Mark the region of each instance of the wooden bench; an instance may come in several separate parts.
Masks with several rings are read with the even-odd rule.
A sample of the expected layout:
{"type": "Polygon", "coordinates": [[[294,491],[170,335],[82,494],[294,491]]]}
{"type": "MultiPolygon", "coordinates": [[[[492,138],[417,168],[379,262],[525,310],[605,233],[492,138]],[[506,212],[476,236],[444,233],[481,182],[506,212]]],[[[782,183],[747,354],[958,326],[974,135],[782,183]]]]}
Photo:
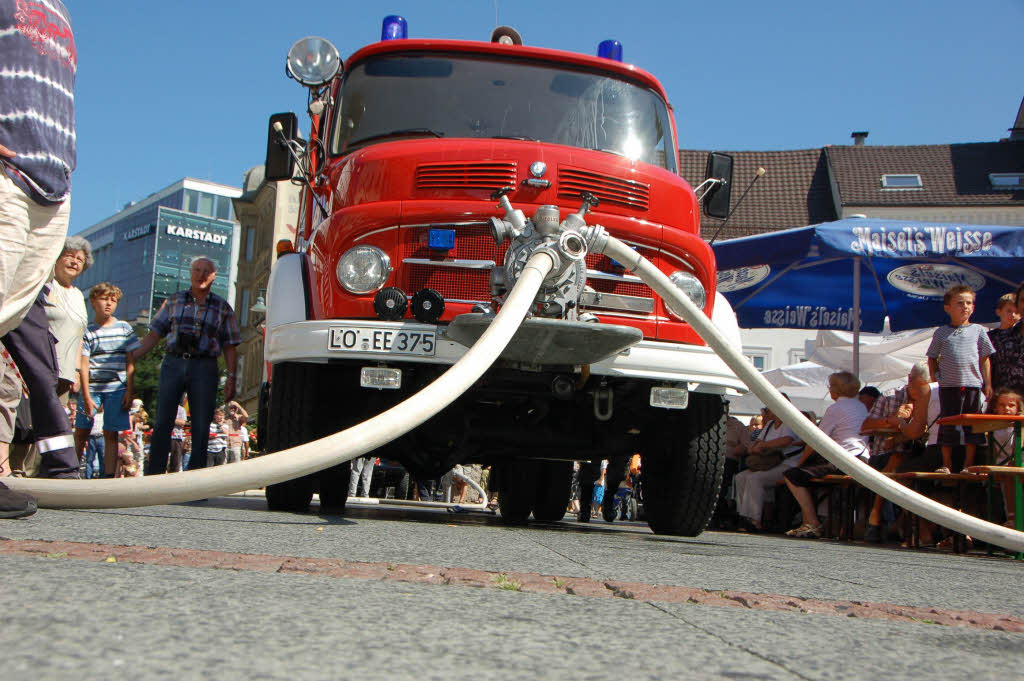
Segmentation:
{"type": "MultiPolygon", "coordinates": [[[[938,419],[939,424],[963,426],[971,426],[975,432],[989,432],[1013,426],[1015,439],[1013,458],[1014,467],[1021,467],[1024,463],[1024,455],[1022,455],[1022,426],[1024,426],[1024,415],[963,414],[958,416],[951,416],[938,419]]],[[[1022,531],[1024,520],[1024,487],[1022,478],[1013,473],[1014,479],[1014,487],[1015,527],[1016,531],[1022,531]]],[[[1024,553],[1017,552],[1015,556],[1017,560],[1024,560],[1024,553]]],[[[990,449],[995,450],[993,439],[990,437],[990,449]]]]}
{"type": "MultiPolygon", "coordinates": [[[[860,491],[870,492],[849,475],[841,474],[830,474],[811,480],[813,484],[829,488],[829,503],[825,531],[827,536],[837,538],[849,540],[853,540],[856,523],[857,498],[860,491]]],[[[882,475],[893,479],[896,474],[879,471],[882,475]]]]}
{"type": "MultiPolygon", "coordinates": [[[[921,493],[921,489],[924,484],[937,485],[954,488],[954,495],[952,507],[959,511],[963,511],[964,503],[964,490],[968,484],[984,484],[987,480],[987,476],[976,474],[921,472],[892,473],[890,477],[909,487],[917,493],[921,493]]],[[[904,509],[904,532],[909,547],[916,548],[920,547],[920,517],[904,509]]],[[[966,549],[965,536],[959,533],[953,533],[954,540],[953,547],[955,553],[963,553],[966,549]]]]}
{"type": "MultiPolygon", "coordinates": [[[[1010,466],[983,465],[968,467],[969,472],[987,476],[988,484],[988,492],[986,496],[986,519],[990,521],[997,516],[993,508],[993,499],[998,495],[994,487],[1000,478],[1008,478],[1014,480],[1015,496],[1024,481],[1024,467],[1010,466]]],[[[1014,529],[1021,532],[1024,522],[1019,513],[1014,513],[1014,529]]],[[[1019,560],[1024,559],[1021,553],[1016,553],[1015,558],[1019,560]]],[[[991,545],[988,552],[992,553],[991,545]]]]}
{"type": "Polygon", "coordinates": [[[855,502],[856,492],[859,487],[858,483],[849,475],[839,474],[828,474],[811,480],[812,485],[828,488],[829,503],[825,527],[825,537],[852,540],[855,516],[855,502]]]}

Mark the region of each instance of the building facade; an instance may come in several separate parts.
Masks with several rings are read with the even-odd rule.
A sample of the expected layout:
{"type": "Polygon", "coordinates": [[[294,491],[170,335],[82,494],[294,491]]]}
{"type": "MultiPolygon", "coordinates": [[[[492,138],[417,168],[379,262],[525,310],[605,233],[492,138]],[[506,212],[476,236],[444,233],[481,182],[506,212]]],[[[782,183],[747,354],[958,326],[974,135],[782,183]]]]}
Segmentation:
{"type": "Polygon", "coordinates": [[[189,268],[192,259],[200,255],[211,257],[219,272],[212,291],[230,301],[234,302],[239,242],[239,224],[234,218],[233,199],[241,195],[241,189],[189,178],[184,179],[126,207],[111,217],[78,233],[91,242],[95,264],[75,281],[88,296],[88,289],[100,282],[110,282],[122,289],[123,295],[116,314],[120,319],[140,325],[146,325],[168,296],[190,286],[189,268]]]}
{"type": "Polygon", "coordinates": [[[246,171],[241,196],[233,201],[234,209],[241,226],[240,248],[238,253],[236,294],[233,301],[240,326],[242,342],[238,349],[237,386],[237,399],[254,420],[257,414],[259,391],[267,376],[263,356],[263,322],[265,314],[266,294],[270,271],[276,256],[276,243],[282,240],[294,240],[300,204],[300,187],[288,181],[266,182],[262,165],[246,171]]]}

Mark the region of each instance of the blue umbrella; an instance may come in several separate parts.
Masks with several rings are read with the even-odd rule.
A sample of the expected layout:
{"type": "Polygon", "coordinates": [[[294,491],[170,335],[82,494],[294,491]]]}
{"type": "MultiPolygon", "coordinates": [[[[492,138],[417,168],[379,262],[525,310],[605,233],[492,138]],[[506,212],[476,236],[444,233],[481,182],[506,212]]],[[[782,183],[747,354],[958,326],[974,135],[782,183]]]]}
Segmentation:
{"type": "MultiPolygon", "coordinates": [[[[1013,291],[1024,277],[1024,227],[950,224],[893,220],[854,218],[724,241],[713,245],[719,270],[718,289],[733,305],[741,328],[835,329],[853,331],[855,347],[861,331],[882,332],[887,325],[893,331],[931,327],[949,322],[942,305],[943,292],[955,284],[966,284],[977,292],[975,323],[995,320],[995,303],[1002,294],[1013,291]]],[[[854,354],[854,373],[859,371],[859,358],[854,354]]]]}

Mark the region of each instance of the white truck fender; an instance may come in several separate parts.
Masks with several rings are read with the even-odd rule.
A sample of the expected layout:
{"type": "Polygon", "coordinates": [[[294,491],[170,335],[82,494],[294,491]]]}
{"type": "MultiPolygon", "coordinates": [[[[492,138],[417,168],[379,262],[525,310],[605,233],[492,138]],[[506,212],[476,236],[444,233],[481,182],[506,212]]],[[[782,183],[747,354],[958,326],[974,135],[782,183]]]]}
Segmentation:
{"type": "Polygon", "coordinates": [[[268,331],[285,324],[296,322],[305,321],[309,318],[309,300],[306,267],[306,256],[301,253],[289,253],[281,256],[273,266],[268,283],[266,303],[267,307],[266,322],[268,331]]]}
{"type": "Polygon", "coordinates": [[[742,350],[742,341],[737,318],[729,302],[721,293],[716,291],[715,298],[715,303],[712,316],[712,322],[718,329],[729,341],[731,345],[738,349],[742,350]]]}

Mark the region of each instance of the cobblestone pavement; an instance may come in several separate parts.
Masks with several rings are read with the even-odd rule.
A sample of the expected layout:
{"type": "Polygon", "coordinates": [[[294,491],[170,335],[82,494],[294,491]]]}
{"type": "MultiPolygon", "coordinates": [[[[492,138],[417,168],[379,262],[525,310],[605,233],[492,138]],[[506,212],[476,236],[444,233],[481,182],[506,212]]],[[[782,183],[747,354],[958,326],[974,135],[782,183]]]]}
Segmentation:
{"type": "Polygon", "coordinates": [[[638,524],[570,523],[507,528],[492,516],[390,507],[351,508],[346,516],[268,513],[259,496],[234,496],[202,503],[106,511],[42,511],[22,521],[0,521],[0,572],[6,585],[0,594],[9,645],[0,662],[0,679],[251,677],[273,679],[371,678],[422,679],[672,678],[859,679],[888,675],[900,678],[1001,678],[1024,663],[1024,565],[1007,559],[900,550],[857,544],[711,532],[691,539],[655,536],[638,524]]]}

